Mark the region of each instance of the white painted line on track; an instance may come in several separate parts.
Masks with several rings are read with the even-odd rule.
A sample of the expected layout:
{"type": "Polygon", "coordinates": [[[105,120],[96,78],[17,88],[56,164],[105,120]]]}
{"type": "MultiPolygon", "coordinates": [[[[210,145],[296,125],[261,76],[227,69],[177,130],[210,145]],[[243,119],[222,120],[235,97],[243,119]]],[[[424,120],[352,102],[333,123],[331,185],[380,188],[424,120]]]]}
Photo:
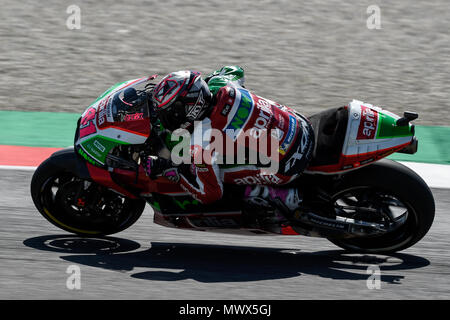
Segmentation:
{"type": "Polygon", "coordinates": [[[29,166],[22,166],[4,165],[0,165],[0,170],[22,170],[31,171],[35,171],[37,167],[29,166]]]}
{"type": "Polygon", "coordinates": [[[441,188],[450,189],[450,165],[436,164],[424,163],[406,162],[402,162],[398,162],[408,167],[414,171],[420,176],[422,177],[429,187],[434,188],[441,188]]]}
{"type": "MultiPolygon", "coordinates": [[[[414,171],[423,178],[430,188],[439,188],[450,189],[450,165],[449,165],[422,163],[408,162],[398,161],[408,167],[414,171]]],[[[20,166],[0,165],[0,170],[20,170],[33,171],[38,167],[28,166],[20,166]]]]}

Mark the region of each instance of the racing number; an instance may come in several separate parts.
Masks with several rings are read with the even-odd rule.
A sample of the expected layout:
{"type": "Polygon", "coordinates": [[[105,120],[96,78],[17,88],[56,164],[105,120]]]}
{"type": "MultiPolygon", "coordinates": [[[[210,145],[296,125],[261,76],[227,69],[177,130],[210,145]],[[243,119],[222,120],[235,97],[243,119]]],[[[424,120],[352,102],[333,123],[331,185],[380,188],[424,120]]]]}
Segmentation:
{"type": "Polygon", "coordinates": [[[96,110],[95,108],[90,108],[82,119],[80,123],[79,137],[82,138],[96,132],[96,128],[94,122],[96,110]]]}

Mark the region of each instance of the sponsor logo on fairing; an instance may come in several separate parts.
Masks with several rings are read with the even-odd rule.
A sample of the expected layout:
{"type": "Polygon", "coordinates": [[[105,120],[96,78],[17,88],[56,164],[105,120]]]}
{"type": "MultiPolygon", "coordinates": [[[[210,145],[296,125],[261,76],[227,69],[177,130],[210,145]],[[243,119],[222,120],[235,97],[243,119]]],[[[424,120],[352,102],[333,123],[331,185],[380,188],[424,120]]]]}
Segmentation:
{"type": "Polygon", "coordinates": [[[132,121],[141,120],[145,119],[143,117],[143,113],[135,113],[133,114],[126,114],[124,118],[124,121],[132,121]]]}
{"type": "Polygon", "coordinates": [[[85,160],[94,165],[98,165],[98,163],[89,156],[85,151],[80,148],[82,147],[79,147],[78,150],[78,152],[85,160]]]}
{"type": "Polygon", "coordinates": [[[378,112],[370,108],[361,105],[361,118],[358,130],[357,138],[358,140],[367,139],[374,139],[377,128],[378,118],[378,112]]]}
{"type": "Polygon", "coordinates": [[[79,138],[83,138],[89,135],[93,134],[97,132],[96,127],[94,123],[96,115],[96,109],[92,107],[86,111],[86,112],[80,122],[79,133],[79,138]]]}
{"type": "Polygon", "coordinates": [[[114,122],[114,119],[112,109],[112,103],[108,102],[113,100],[109,96],[106,102],[105,101],[106,105],[106,117],[108,122],[114,122]]]}
{"type": "Polygon", "coordinates": [[[105,107],[106,103],[106,100],[102,100],[99,102],[98,111],[98,124],[99,126],[103,125],[106,120],[107,115],[107,111],[105,107]]]}
{"type": "Polygon", "coordinates": [[[103,151],[104,153],[106,149],[98,140],[94,140],[93,144],[94,144],[95,147],[103,153],[103,151]]]}

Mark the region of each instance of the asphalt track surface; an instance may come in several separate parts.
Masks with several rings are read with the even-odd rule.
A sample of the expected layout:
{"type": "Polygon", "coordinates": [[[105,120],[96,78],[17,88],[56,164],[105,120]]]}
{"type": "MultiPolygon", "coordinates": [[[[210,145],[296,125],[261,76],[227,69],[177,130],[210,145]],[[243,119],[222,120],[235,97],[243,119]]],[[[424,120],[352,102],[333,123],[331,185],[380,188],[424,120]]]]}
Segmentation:
{"type": "MultiPolygon", "coordinates": [[[[64,112],[81,112],[102,92],[114,83],[155,73],[163,75],[171,71],[189,68],[206,73],[226,64],[239,64],[246,70],[246,86],[257,94],[299,109],[307,115],[331,107],[342,105],[354,98],[385,107],[399,114],[406,110],[419,111],[418,125],[449,125],[450,77],[450,36],[448,30],[450,2],[444,0],[420,2],[400,1],[312,1],[307,4],[299,1],[173,1],[23,1],[3,0],[0,13],[0,109],[64,112]],[[81,30],[69,30],[66,26],[67,6],[77,4],[81,10],[81,30]],[[381,11],[381,30],[369,30],[366,25],[368,5],[377,4],[381,11]]],[[[345,254],[327,240],[298,237],[248,237],[200,233],[168,229],[153,224],[151,210],[147,208],[140,220],[129,229],[105,240],[95,239],[82,240],[57,229],[40,216],[31,201],[29,187],[31,171],[0,170],[0,299],[347,299],[450,299],[449,212],[450,190],[433,188],[437,208],[435,222],[426,237],[413,247],[393,256],[345,254]],[[69,290],[66,286],[67,268],[73,264],[81,269],[81,290],[69,290]],[[367,266],[378,265],[381,270],[381,289],[367,289],[367,266]]]]}
{"type": "Polygon", "coordinates": [[[35,208],[29,195],[29,188],[32,172],[26,171],[0,170],[0,190],[8,190],[8,196],[0,199],[0,299],[243,299],[450,299],[449,212],[450,189],[433,189],[437,206],[435,222],[426,237],[413,247],[393,255],[376,255],[348,254],[324,239],[295,236],[240,236],[171,229],[154,224],[152,210],[148,207],[135,225],[122,232],[103,239],[93,238],[82,239],[58,229],[42,218],[35,208]],[[72,264],[80,268],[81,290],[68,290],[66,283],[70,275],[66,271],[72,264]],[[367,267],[379,266],[381,274],[380,289],[368,289],[367,282],[369,276],[367,267]]]}

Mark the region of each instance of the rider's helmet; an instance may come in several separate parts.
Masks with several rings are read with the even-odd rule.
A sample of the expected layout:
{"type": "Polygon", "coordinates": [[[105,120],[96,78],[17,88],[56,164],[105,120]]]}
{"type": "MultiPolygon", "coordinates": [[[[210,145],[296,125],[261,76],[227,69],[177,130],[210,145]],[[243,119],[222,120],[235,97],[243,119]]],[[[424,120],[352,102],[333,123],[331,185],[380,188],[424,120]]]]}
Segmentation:
{"type": "Polygon", "coordinates": [[[211,107],[212,94],[209,89],[207,84],[201,77],[200,73],[195,71],[179,71],[170,74],[163,78],[154,88],[152,98],[155,110],[164,128],[172,131],[179,128],[190,130],[192,129],[194,121],[203,119],[207,114],[211,107]]]}

